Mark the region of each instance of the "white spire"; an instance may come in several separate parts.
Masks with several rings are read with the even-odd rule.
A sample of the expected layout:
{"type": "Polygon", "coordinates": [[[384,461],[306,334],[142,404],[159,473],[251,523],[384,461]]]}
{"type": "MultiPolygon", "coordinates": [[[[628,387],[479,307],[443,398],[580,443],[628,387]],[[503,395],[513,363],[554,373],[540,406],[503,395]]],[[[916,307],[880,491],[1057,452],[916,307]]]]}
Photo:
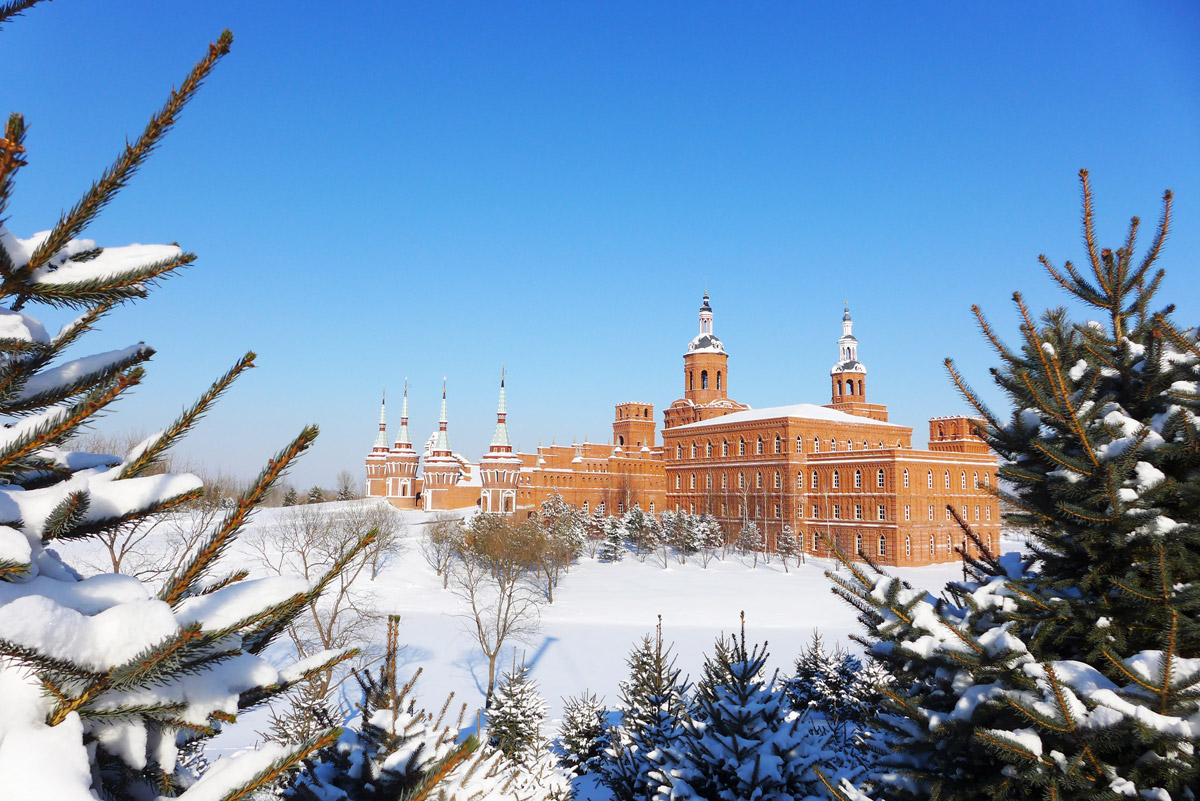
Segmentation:
{"type": "Polygon", "coordinates": [[[701,308],[699,314],[699,334],[713,334],[713,312],[711,308],[707,291],[705,291],[701,308]]]}
{"type": "Polygon", "coordinates": [[[378,449],[387,450],[386,420],[386,394],[385,391],[381,403],[381,408],[379,424],[379,430],[374,445],[374,449],[378,449]]]}
{"type": "Polygon", "coordinates": [[[506,423],[506,404],[505,373],[502,367],[502,375],[500,387],[496,425],[491,443],[491,451],[511,451],[511,443],[506,423]]]}
{"type": "Polygon", "coordinates": [[[446,382],[444,377],[443,382],[443,393],[439,421],[439,427],[435,437],[432,450],[435,455],[439,453],[449,455],[451,451],[448,439],[447,429],[448,423],[447,419],[446,400],[446,382]]]}
{"type": "Polygon", "coordinates": [[[408,427],[408,401],[407,397],[408,383],[406,378],[405,380],[402,404],[400,427],[396,437],[395,446],[395,450],[412,450],[412,445],[411,436],[408,427]]]}
{"type": "Polygon", "coordinates": [[[842,322],[843,335],[837,340],[838,350],[838,361],[831,370],[831,373],[844,372],[856,372],[865,373],[867,368],[858,361],[857,346],[858,342],[852,333],[853,323],[847,303],[845,307],[842,322]]]}

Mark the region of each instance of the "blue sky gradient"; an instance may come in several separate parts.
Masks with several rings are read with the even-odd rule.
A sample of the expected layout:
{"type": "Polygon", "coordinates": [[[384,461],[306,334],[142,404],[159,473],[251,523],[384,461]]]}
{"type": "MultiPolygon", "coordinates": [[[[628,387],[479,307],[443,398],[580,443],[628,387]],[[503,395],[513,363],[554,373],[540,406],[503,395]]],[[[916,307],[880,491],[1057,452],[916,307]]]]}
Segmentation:
{"type": "Polygon", "coordinates": [[[926,417],[964,410],[940,363],[952,355],[980,389],[994,360],[975,328],[969,305],[979,302],[1010,341],[1017,333],[1009,295],[1021,288],[1035,309],[1065,302],[1035,261],[1081,259],[1077,169],[1091,169],[1102,243],[1117,247],[1131,215],[1157,221],[1163,189],[1176,190],[1175,229],[1163,258],[1169,274],[1161,297],[1180,303],[1180,321],[1196,325],[1200,236],[1200,7],[1193,3],[818,4],[616,3],[98,3],[58,0],[11,22],[1,34],[6,108],[26,114],[30,165],[22,171],[8,224],[21,237],[47,228],[140,128],[224,26],[235,32],[235,47],[155,156],[88,234],[102,244],[177,241],[200,257],[196,266],[165,284],[151,301],[121,309],[88,344],[89,352],[145,340],[158,349],[146,382],[102,427],[156,429],[248,349],[258,351],[260,368],[246,375],[180,451],[249,476],[307,421],[324,431],[294,480],[331,484],[338,469],[358,471],[373,439],[381,389],[397,400],[406,375],[411,383],[412,433],[422,442],[436,426],[441,378],[448,378],[451,442],[473,459],[485,448],[492,428],[500,366],[507,365],[510,430],[520,448],[574,438],[608,441],[614,402],[643,399],[662,409],[682,392],[681,358],[706,286],[731,360],[731,395],[754,406],[826,401],[843,301],[852,307],[871,401],[890,404],[893,421],[915,426],[922,443],[926,417]]]}

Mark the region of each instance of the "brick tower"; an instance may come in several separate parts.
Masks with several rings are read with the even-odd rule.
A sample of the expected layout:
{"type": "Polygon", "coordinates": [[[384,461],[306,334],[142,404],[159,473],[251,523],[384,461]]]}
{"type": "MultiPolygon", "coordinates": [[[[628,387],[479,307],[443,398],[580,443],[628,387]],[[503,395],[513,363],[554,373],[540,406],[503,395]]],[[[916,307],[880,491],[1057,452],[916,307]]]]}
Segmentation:
{"type": "Polygon", "coordinates": [[[684,357],[684,397],[675,401],[664,412],[664,430],[676,426],[724,415],[749,408],[728,398],[728,355],[721,340],[713,334],[713,310],[705,291],[699,314],[699,334],[690,341],[684,357]]]}
{"type": "Polygon", "coordinates": [[[420,458],[413,447],[408,426],[408,405],[407,392],[408,386],[406,378],[403,395],[400,427],[395,441],[386,458],[387,497],[405,499],[402,503],[415,505],[416,487],[416,477],[420,458]]]}
{"type": "Polygon", "coordinates": [[[444,382],[438,429],[435,433],[429,454],[424,463],[423,482],[422,492],[425,509],[446,508],[437,501],[437,495],[457,485],[461,474],[462,465],[452,453],[448,438],[448,429],[445,380],[444,382]]]}
{"type": "Polygon", "coordinates": [[[654,449],[655,445],[655,422],[653,405],[646,403],[622,403],[615,407],[615,418],[613,424],[613,445],[626,450],[654,449]]]}
{"type": "Polygon", "coordinates": [[[858,340],[852,333],[853,322],[847,305],[842,320],[843,335],[837,341],[839,356],[838,362],[831,368],[831,401],[829,407],[854,415],[887,422],[888,417],[885,405],[866,403],[865,388],[866,367],[858,359],[858,340]]]}
{"type": "Polygon", "coordinates": [[[479,463],[482,486],[480,507],[483,512],[513,513],[516,509],[517,490],[522,462],[513,451],[506,423],[505,377],[502,371],[499,396],[496,427],[488,450],[479,463]]]}

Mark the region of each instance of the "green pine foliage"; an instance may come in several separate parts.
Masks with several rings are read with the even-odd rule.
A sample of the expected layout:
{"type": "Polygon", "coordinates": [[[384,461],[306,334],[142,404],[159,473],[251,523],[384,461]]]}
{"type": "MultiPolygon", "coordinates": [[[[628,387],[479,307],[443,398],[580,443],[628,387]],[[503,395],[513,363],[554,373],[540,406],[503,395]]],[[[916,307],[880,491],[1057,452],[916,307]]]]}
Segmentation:
{"type": "Polygon", "coordinates": [[[650,755],[666,746],[680,734],[682,722],[690,717],[688,697],[689,686],[676,665],[669,646],[664,644],[660,619],[654,639],[647,635],[628,658],[629,678],[621,683],[620,724],[613,729],[599,766],[600,779],[618,801],[648,801],[655,796],[661,783],[657,775],[658,766],[650,759],[650,755]]]}
{"type": "Polygon", "coordinates": [[[579,696],[565,699],[562,719],[558,740],[562,753],[559,763],[573,775],[578,776],[593,772],[598,768],[604,751],[609,745],[609,729],[607,719],[607,711],[603,705],[603,700],[586,691],[579,696]]]}
{"type": "Polygon", "coordinates": [[[310,504],[325,503],[325,494],[322,488],[315,485],[309,489],[306,498],[306,502],[310,504]]]}
{"type": "Polygon", "coordinates": [[[488,744],[504,753],[509,760],[521,765],[530,765],[537,759],[544,747],[541,729],[545,721],[546,703],[539,694],[536,684],[529,676],[528,668],[522,665],[504,674],[487,711],[488,744]]]}
{"type": "MultiPolygon", "coordinates": [[[[222,567],[221,561],[253,513],[318,432],[309,426],[275,456],[218,520],[185,563],[158,589],[129,576],[102,574],[83,579],[53,550],[56,542],[97,536],[123,527],[149,526],[164,512],[185,510],[205,492],[196,476],[167,474],[159,466],[169,448],[189,433],[238,376],[255,365],[249,352],[174,420],[121,458],[71,451],[67,443],[140,382],[153,350],[144,345],[82,358],[73,349],[106,315],[130,312],[130,301],[145,299],[153,286],[196,260],[176,245],[101,246],[81,236],[154,151],[214,67],[231,49],[232,35],[226,30],[112,164],[46,232],[24,239],[0,226],[0,417],[0,510],[0,685],[5,689],[0,735],[6,755],[4,797],[138,799],[195,795],[235,801],[274,785],[306,756],[336,739],[337,729],[315,730],[299,743],[273,744],[231,760],[220,770],[203,771],[202,744],[240,716],[353,655],[343,651],[278,670],[262,654],[345,566],[344,559],[312,586],[286,578],[246,581],[246,573],[222,567]],[[75,310],[77,316],[52,335],[28,310],[39,306],[75,310]]],[[[7,120],[0,143],[0,220],[5,220],[18,172],[26,163],[24,119],[16,113],[7,120]]],[[[33,4],[17,3],[0,12],[0,22],[33,4]]],[[[369,533],[345,555],[348,560],[372,543],[369,533]]]]}
{"type": "Polygon", "coordinates": [[[1200,551],[1200,348],[1198,330],[1173,323],[1174,306],[1155,301],[1165,274],[1156,266],[1170,225],[1171,194],[1165,195],[1163,215],[1144,256],[1134,257],[1139,222],[1135,217],[1122,246],[1114,251],[1096,247],[1091,193],[1086,171],[1082,173],[1085,264],[1057,266],[1042,256],[1044,270],[1094,319],[1074,323],[1063,309],[1052,309],[1035,321],[1019,294],[1013,297],[1021,320],[1019,349],[1007,347],[976,308],[980,326],[1002,362],[991,374],[1013,408],[1005,417],[988,409],[948,360],[951,377],[982,417],[981,431],[1002,460],[997,494],[1018,511],[1008,521],[1026,528],[1032,553],[994,557],[960,520],[982,556],[967,559],[970,576],[937,598],[846,559],[850,577],[833,576],[837,592],[859,609],[870,636],[870,652],[894,676],[879,723],[891,732],[895,749],[875,778],[874,788],[889,798],[1000,799],[1194,799],[1200,774],[1200,551]]]}
{"type": "MultiPolygon", "coordinates": [[[[765,669],[768,656],[765,645],[747,647],[743,620],[741,634],[717,640],[715,651],[706,660],[703,682],[697,687],[695,714],[677,719],[678,730],[647,758],[657,767],[650,775],[660,784],[654,796],[657,801],[788,799],[811,797],[823,791],[824,784],[814,768],[835,759],[827,728],[815,724],[811,715],[793,712],[778,680],[765,669]]],[[[842,771],[843,779],[855,776],[854,771],[842,771]]]]}
{"type": "Polygon", "coordinates": [[[289,486],[284,495],[282,501],[282,506],[287,507],[298,505],[298,493],[294,487],[289,486]]]}

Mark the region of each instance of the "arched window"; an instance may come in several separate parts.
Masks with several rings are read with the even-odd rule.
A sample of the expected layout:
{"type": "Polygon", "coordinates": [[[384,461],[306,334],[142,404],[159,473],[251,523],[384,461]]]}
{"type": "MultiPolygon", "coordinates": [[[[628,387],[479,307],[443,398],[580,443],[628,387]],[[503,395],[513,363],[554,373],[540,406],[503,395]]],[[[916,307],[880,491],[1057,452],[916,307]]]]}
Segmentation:
{"type": "Polygon", "coordinates": [[[696,489],[696,476],[693,472],[690,476],[690,489],[696,489]]]}
{"type": "Polygon", "coordinates": [[[816,453],[820,451],[820,442],[818,437],[814,437],[813,442],[813,452],[816,453]]]}
{"type": "Polygon", "coordinates": [[[682,445],[677,443],[676,450],[676,459],[682,459],[682,445]]]}
{"type": "Polygon", "coordinates": [[[934,554],[935,545],[934,542],[934,536],[931,534],[929,538],[929,553],[932,557],[934,554]]]}
{"type": "Polygon", "coordinates": [[[939,424],[937,429],[938,439],[941,440],[945,439],[943,425],[939,424]]]}
{"type": "Polygon", "coordinates": [[[945,538],[947,553],[948,555],[952,553],[952,546],[951,535],[947,534],[945,538]]]}
{"type": "Polygon", "coordinates": [[[836,439],[831,439],[830,442],[830,451],[833,452],[837,450],[837,446],[836,439]]]}
{"type": "Polygon", "coordinates": [[[862,535],[861,531],[856,534],[855,546],[857,555],[863,555],[862,535]]]}
{"type": "Polygon", "coordinates": [[[965,471],[961,471],[961,489],[966,490],[967,488],[967,481],[965,471]]]}
{"type": "Polygon", "coordinates": [[[706,473],[705,477],[705,481],[706,489],[712,489],[712,473],[706,473]]]}
{"type": "Polygon", "coordinates": [[[862,475],[861,470],[857,469],[854,472],[854,484],[855,488],[862,488],[862,475]]]}
{"type": "Polygon", "coordinates": [[[839,488],[840,484],[840,476],[839,472],[835,470],[832,474],[832,484],[833,488],[839,488]]]}
{"type": "Polygon", "coordinates": [[[804,485],[803,472],[798,470],[796,482],[797,489],[803,489],[804,485]]]}
{"type": "Polygon", "coordinates": [[[676,477],[675,485],[677,490],[682,488],[681,487],[681,475],[677,474],[676,477]]]}
{"type": "Polygon", "coordinates": [[[582,512],[586,515],[589,511],[589,501],[584,501],[582,505],[582,512]]]}
{"type": "Polygon", "coordinates": [[[862,379],[859,379],[858,384],[858,393],[860,396],[864,395],[864,383],[862,379]]]}
{"type": "Polygon", "coordinates": [[[701,389],[708,389],[708,374],[707,370],[701,370],[701,389]]]}
{"type": "Polygon", "coordinates": [[[762,477],[762,472],[758,471],[756,475],[756,488],[762,488],[763,484],[762,477]]]}
{"type": "Polygon", "coordinates": [[[781,476],[780,472],[776,471],[774,475],[774,489],[781,489],[781,476]]]}
{"type": "Polygon", "coordinates": [[[881,488],[885,488],[885,472],[881,467],[877,472],[877,487],[881,488]]]}
{"type": "Polygon", "coordinates": [[[811,474],[811,488],[815,490],[818,489],[819,484],[818,481],[818,474],[816,470],[813,470],[811,474]]]}
{"type": "Polygon", "coordinates": [[[906,467],[903,472],[903,485],[906,489],[910,486],[909,477],[909,471],[906,467]]]}
{"type": "Polygon", "coordinates": [[[878,555],[882,557],[882,556],[886,556],[886,537],[884,534],[880,534],[879,538],[878,547],[878,555]]]}
{"type": "Polygon", "coordinates": [[[717,371],[716,376],[716,388],[719,392],[722,387],[722,376],[721,371],[717,371]]]}
{"type": "Polygon", "coordinates": [[[842,394],[842,382],[839,380],[835,382],[834,386],[835,388],[835,396],[840,397],[842,394]]]}
{"type": "Polygon", "coordinates": [[[798,435],[796,438],[796,453],[802,453],[802,445],[803,441],[802,437],[798,435]]]}
{"type": "Polygon", "coordinates": [[[986,487],[990,487],[990,474],[985,472],[984,477],[984,486],[986,487]]]}
{"type": "Polygon", "coordinates": [[[812,534],[812,545],[811,550],[815,552],[818,548],[819,541],[818,538],[818,534],[815,530],[812,534]]]}
{"type": "Polygon", "coordinates": [[[712,458],[713,452],[713,446],[710,440],[709,442],[706,443],[706,449],[705,453],[706,457],[712,458]]]}
{"type": "Polygon", "coordinates": [[[911,544],[911,536],[906,535],[905,544],[905,551],[906,557],[911,557],[912,553],[911,544]]]}
{"type": "Polygon", "coordinates": [[[745,477],[743,472],[738,472],[738,488],[741,489],[745,487],[745,477]]]}
{"type": "Polygon", "coordinates": [[[726,490],[727,486],[727,474],[723,473],[721,475],[721,488],[726,490]]]}
{"type": "Polygon", "coordinates": [[[944,489],[950,489],[951,486],[950,481],[950,472],[947,470],[944,475],[944,489]]]}
{"type": "Polygon", "coordinates": [[[775,438],[775,446],[774,453],[778,454],[782,452],[782,439],[778,434],[775,438]]]}
{"type": "Polygon", "coordinates": [[[693,442],[690,447],[691,459],[695,459],[697,455],[697,445],[693,442]]]}
{"type": "Polygon", "coordinates": [[[738,451],[738,455],[745,455],[746,449],[745,442],[743,438],[739,438],[738,451]]]}
{"type": "Polygon", "coordinates": [[[973,472],[972,483],[972,488],[977,489],[979,486],[979,481],[978,472],[973,472]]]}
{"type": "Polygon", "coordinates": [[[934,485],[933,482],[933,477],[932,470],[929,470],[927,478],[927,485],[929,489],[932,489],[934,485]]]}
{"type": "Polygon", "coordinates": [[[756,454],[760,455],[764,453],[763,445],[763,441],[761,437],[758,437],[756,443],[756,454]]]}
{"type": "Polygon", "coordinates": [[[694,389],[694,373],[689,370],[688,379],[688,389],[690,390],[694,389]]]}

